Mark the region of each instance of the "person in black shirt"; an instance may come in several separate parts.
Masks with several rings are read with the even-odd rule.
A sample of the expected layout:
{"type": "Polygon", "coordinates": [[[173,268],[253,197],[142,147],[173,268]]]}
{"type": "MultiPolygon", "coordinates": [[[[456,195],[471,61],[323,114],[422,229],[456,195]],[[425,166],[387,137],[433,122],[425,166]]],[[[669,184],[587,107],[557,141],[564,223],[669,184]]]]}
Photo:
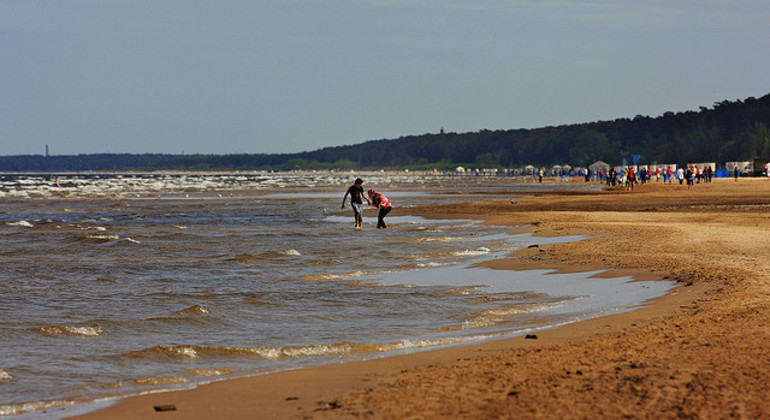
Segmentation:
{"type": "Polygon", "coordinates": [[[349,187],[343,198],[342,207],[344,210],[347,197],[349,194],[351,198],[351,206],[354,210],[355,226],[357,230],[361,230],[362,220],[362,211],[363,205],[362,196],[371,206],[371,201],[364,194],[364,190],[362,186],[363,182],[361,178],[357,178],[352,186],[349,187]]]}

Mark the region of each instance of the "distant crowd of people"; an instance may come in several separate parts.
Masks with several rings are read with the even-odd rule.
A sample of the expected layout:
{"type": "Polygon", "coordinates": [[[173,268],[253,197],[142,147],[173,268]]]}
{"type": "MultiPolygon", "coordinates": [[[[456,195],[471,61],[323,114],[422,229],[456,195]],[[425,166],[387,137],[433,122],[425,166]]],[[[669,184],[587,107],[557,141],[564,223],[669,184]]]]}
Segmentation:
{"type": "Polygon", "coordinates": [[[713,170],[708,166],[701,168],[694,165],[689,166],[685,169],[680,167],[675,170],[671,167],[663,169],[659,167],[652,169],[643,168],[638,170],[627,167],[622,169],[618,172],[615,168],[611,168],[608,172],[603,169],[599,171],[599,179],[607,184],[607,186],[615,186],[620,185],[632,191],[635,184],[644,184],[653,180],[670,184],[677,180],[681,186],[686,182],[688,188],[700,183],[711,183],[714,176],[713,170]]]}

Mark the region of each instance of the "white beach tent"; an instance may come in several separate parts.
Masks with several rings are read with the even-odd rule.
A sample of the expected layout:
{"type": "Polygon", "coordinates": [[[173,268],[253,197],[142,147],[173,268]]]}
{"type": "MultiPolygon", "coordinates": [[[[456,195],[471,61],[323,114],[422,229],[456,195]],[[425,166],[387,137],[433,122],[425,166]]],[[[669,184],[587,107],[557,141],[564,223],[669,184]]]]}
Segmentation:
{"type": "Polygon", "coordinates": [[[605,162],[601,161],[598,161],[588,166],[589,170],[594,171],[598,171],[603,169],[606,172],[608,172],[610,168],[610,165],[605,162]]]}

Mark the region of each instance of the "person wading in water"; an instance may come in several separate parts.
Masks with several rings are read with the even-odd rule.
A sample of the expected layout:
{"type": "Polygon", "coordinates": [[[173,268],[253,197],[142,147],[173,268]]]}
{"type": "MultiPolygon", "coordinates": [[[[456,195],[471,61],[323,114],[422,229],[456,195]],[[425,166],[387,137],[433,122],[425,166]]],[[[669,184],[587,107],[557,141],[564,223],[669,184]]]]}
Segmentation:
{"type": "Polygon", "coordinates": [[[381,193],[377,193],[371,188],[368,192],[370,204],[379,208],[378,220],[377,229],[381,228],[385,229],[387,226],[384,221],[384,217],[390,212],[392,208],[390,200],[385,196],[381,193]]]}
{"type": "Polygon", "coordinates": [[[364,190],[362,186],[364,180],[357,178],[352,186],[351,185],[343,197],[342,206],[344,210],[347,197],[349,194],[351,198],[351,207],[353,208],[355,221],[355,226],[356,230],[361,230],[362,226],[362,210],[363,204],[362,197],[366,199],[367,203],[372,204],[370,200],[364,194],[364,190]]]}

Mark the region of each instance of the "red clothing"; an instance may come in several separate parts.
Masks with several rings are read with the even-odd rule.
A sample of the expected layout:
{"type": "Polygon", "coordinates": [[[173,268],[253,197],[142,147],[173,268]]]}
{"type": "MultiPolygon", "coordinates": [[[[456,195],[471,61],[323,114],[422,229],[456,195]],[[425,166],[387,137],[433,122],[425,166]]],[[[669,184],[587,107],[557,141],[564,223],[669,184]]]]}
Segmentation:
{"type": "Polygon", "coordinates": [[[373,199],[372,200],[372,204],[380,208],[386,208],[391,206],[391,203],[389,199],[381,193],[376,193],[373,199]]]}

